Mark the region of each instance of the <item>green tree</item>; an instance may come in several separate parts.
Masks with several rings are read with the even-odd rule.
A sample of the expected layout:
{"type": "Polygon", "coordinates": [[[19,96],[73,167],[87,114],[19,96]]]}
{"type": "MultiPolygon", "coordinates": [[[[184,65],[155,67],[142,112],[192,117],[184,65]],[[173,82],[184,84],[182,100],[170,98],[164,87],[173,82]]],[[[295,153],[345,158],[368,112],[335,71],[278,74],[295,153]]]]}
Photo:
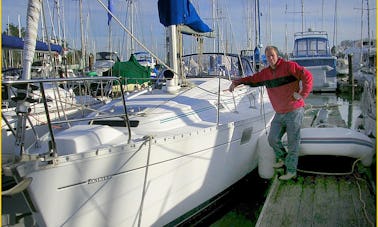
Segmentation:
{"type": "MultiPolygon", "coordinates": [[[[9,24],[3,33],[4,34],[6,34],[12,36],[17,36],[18,38],[19,34],[19,30],[18,26],[12,25],[14,24],[9,24]]],[[[25,29],[23,26],[21,29],[21,36],[22,38],[25,37],[25,29]]]]}

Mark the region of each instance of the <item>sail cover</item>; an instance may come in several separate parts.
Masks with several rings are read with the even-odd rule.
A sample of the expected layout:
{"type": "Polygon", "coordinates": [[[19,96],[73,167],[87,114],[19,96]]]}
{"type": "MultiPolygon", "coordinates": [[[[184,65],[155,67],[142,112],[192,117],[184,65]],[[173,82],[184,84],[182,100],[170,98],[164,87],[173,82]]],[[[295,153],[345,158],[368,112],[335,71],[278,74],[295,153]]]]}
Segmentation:
{"type": "Polygon", "coordinates": [[[160,23],[166,27],[172,25],[177,25],[182,24],[186,25],[192,29],[197,32],[204,33],[213,31],[204,23],[197,13],[194,7],[189,0],[158,0],[158,6],[160,23]]]}
{"type": "MultiPolygon", "coordinates": [[[[5,49],[21,49],[21,51],[24,47],[24,40],[18,37],[5,35],[6,34],[2,34],[2,48],[5,49]]],[[[36,45],[35,50],[38,51],[49,51],[49,47],[48,44],[40,41],[36,41],[36,45]]],[[[50,44],[51,51],[54,51],[59,53],[62,54],[63,50],[62,46],[54,44],[50,44]]]]}
{"type": "Polygon", "coordinates": [[[113,65],[112,70],[113,76],[121,77],[123,83],[132,84],[142,84],[150,81],[151,70],[150,67],[146,67],[141,65],[136,59],[134,55],[131,55],[129,60],[126,62],[117,62],[113,65]]]}

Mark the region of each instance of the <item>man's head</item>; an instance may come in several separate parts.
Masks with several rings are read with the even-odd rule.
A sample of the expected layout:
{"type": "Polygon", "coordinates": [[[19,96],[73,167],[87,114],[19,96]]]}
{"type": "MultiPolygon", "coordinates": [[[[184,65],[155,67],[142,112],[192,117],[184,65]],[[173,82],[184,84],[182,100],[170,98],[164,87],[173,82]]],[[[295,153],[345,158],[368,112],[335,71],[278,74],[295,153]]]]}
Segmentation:
{"type": "Polygon", "coordinates": [[[273,69],[275,69],[275,66],[278,60],[278,52],[279,54],[277,47],[273,46],[267,46],[265,49],[265,54],[270,67],[273,69]]]}

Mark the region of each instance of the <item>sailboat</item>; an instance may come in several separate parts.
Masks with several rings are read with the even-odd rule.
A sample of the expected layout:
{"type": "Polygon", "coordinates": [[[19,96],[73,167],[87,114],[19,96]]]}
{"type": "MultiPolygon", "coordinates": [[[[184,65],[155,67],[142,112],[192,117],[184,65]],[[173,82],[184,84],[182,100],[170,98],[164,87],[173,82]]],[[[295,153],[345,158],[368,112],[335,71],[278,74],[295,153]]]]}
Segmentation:
{"type": "Polygon", "coordinates": [[[58,76],[56,71],[62,72],[61,69],[52,71],[47,70],[42,74],[38,76],[33,75],[34,61],[35,53],[48,53],[55,56],[63,53],[63,47],[60,45],[42,42],[37,40],[37,34],[38,20],[34,20],[39,14],[42,8],[39,2],[30,1],[30,6],[33,9],[28,12],[32,15],[28,21],[25,39],[4,35],[2,35],[3,42],[2,47],[8,49],[17,50],[22,49],[24,57],[22,62],[23,67],[19,69],[20,75],[15,75],[2,78],[2,126],[1,130],[2,136],[2,163],[7,163],[16,159],[19,151],[29,146],[42,135],[48,132],[46,110],[47,106],[49,109],[49,116],[50,120],[60,120],[84,114],[86,107],[95,108],[102,104],[104,100],[92,96],[88,88],[89,84],[79,80],[74,82],[60,81],[45,78],[54,78],[58,76]]]}
{"type": "MultiPolygon", "coordinates": [[[[52,131],[39,139],[37,144],[21,150],[19,159],[2,166],[3,173],[14,178],[18,185],[2,193],[8,195],[18,192],[24,193],[34,218],[39,226],[160,226],[168,224],[178,224],[188,216],[190,212],[201,207],[212,198],[238,181],[258,166],[258,158],[257,147],[259,138],[266,134],[274,113],[264,88],[255,88],[247,86],[240,86],[232,93],[227,90],[233,78],[244,76],[244,72],[253,71],[253,67],[248,60],[236,55],[222,53],[222,57],[218,58],[213,54],[214,59],[223,59],[223,64],[215,64],[211,76],[202,76],[184,77],[175,67],[165,70],[163,74],[166,82],[161,89],[148,89],[128,94],[122,92],[120,99],[115,99],[84,119],[75,119],[77,123],[58,131],[52,131]]],[[[180,11],[179,15],[175,14],[176,21],[163,23],[171,33],[171,39],[178,34],[177,25],[184,15],[190,15],[188,26],[193,29],[203,26],[202,22],[189,1],[167,1],[159,0],[159,6],[161,18],[172,18],[163,13],[180,11]]],[[[52,122],[48,120],[48,125],[52,127],[52,122]]]]}

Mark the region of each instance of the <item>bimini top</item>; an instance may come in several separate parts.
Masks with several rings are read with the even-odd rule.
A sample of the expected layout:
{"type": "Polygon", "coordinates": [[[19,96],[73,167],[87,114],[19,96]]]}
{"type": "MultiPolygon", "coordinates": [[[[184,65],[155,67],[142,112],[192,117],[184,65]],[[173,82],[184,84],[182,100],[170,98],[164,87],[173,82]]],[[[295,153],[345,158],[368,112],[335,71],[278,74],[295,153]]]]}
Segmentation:
{"type": "MultiPolygon", "coordinates": [[[[2,35],[2,48],[7,49],[18,49],[22,50],[24,47],[24,40],[21,38],[14,36],[10,36],[3,34],[2,35]]],[[[49,51],[49,44],[41,41],[36,41],[36,45],[35,50],[38,51],[45,51],[45,52],[49,51]]],[[[62,46],[55,44],[50,44],[50,48],[52,52],[53,51],[60,53],[58,54],[62,54],[63,50],[62,46]]]]}

